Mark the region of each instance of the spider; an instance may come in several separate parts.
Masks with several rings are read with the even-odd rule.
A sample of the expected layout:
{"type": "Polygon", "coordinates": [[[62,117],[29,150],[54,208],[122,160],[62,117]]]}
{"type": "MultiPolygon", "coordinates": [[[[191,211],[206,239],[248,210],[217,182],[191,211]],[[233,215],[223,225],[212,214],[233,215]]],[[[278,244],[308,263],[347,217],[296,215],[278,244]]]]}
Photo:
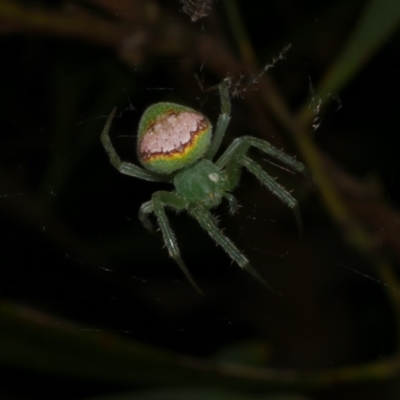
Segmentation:
{"type": "Polygon", "coordinates": [[[224,80],[219,86],[221,110],[213,137],[211,123],[204,115],[188,107],[168,102],[156,103],[147,108],[140,121],[138,130],[137,145],[138,159],[144,168],[121,160],[111,142],[109,132],[116,109],[109,115],[101,135],[101,140],[112,164],[120,173],[149,181],[173,183],[174,191],[158,191],[153,194],[151,200],[142,204],[139,210],[139,219],[148,231],[154,232],[154,228],[149,216],[154,213],[170,256],[178,265],[188,280],[198,292],[202,293],[183,261],[176,239],[165,212],[166,207],[179,211],[185,210],[192,216],[241,268],[247,271],[263,284],[270,287],[245,256],[217,225],[216,219],[209,210],[219,205],[224,198],[229,203],[231,214],[238,210],[237,202],[231,192],[238,185],[242,168],[255,175],[263,185],[294,211],[296,220],[301,233],[301,221],[297,200],[282,186],[247,155],[249,149],[253,147],[276,159],[296,171],[307,174],[305,166],[300,162],[274,147],[266,141],[250,136],[236,138],[216,161],[212,161],[219,149],[230,119],[231,104],[229,90],[229,80],[224,80]]]}

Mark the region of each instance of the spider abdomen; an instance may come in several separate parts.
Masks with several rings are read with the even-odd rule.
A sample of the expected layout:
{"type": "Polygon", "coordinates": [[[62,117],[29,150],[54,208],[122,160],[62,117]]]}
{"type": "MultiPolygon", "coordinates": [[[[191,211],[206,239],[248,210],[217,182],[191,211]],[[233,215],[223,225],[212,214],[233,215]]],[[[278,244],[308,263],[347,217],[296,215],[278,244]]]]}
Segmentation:
{"type": "Polygon", "coordinates": [[[227,181],[225,173],[221,171],[209,160],[201,160],[201,161],[176,175],[174,179],[174,183],[177,193],[186,199],[192,202],[199,202],[208,207],[213,207],[219,204],[222,198],[222,194],[226,191],[227,181]]]}
{"type": "Polygon", "coordinates": [[[163,102],[152,105],[147,109],[143,115],[139,125],[138,140],[138,157],[143,166],[155,172],[163,174],[168,174],[181,168],[191,164],[204,155],[210,144],[212,126],[209,120],[203,115],[190,108],[172,103],[163,102]]]}

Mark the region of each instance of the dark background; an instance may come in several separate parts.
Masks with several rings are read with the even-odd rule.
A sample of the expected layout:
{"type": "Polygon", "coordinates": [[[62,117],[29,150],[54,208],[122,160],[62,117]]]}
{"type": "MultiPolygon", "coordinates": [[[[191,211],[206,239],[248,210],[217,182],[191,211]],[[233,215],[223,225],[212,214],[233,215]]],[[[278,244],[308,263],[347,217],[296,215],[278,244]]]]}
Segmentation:
{"type": "MultiPolygon", "coordinates": [[[[349,228],[332,218],[318,184],[270,164],[266,157],[255,152],[253,156],[299,200],[305,232],[300,239],[292,212],[246,172],[235,193],[242,208],[232,217],[225,202],[214,211],[225,231],[277,292],[268,291],[242,270],[185,214],[168,213],[185,262],[206,296],[200,297],[168,256],[160,234],[151,236],[137,219],[138,208],[157,190],[171,190],[170,185],[147,182],[121,175],[111,166],[99,139],[106,118],[115,105],[119,108],[110,133],[121,158],[136,163],[136,128],[142,112],[155,101],[173,101],[198,109],[215,122],[219,112],[218,92],[202,92],[229,76],[239,92],[232,103],[232,119],[223,147],[242,134],[261,137],[308,164],[292,137],[283,127],[278,115],[260,103],[263,79],[271,81],[292,115],[312,101],[314,88],[340,52],[360,20],[366,1],[273,1],[267,3],[238,1],[240,15],[253,48],[258,69],[243,59],[224,1],[211,4],[206,17],[191,22],[198,9],[185,13],[179,1],[0,2],[1,95],[0,194],[1,242],[0,295],[4,307],[21,306],[48,314],[60,321],[72,321],[76,333],[104,332],[178,352],[211,359],[228,357],[232,361],[279,369],[319,371],[388,360],[397,352],[397,284],[378,269],[382,260],[397,274],[399,257],[399,144],[400,34],[390,35],[363,67],[318,115],[322,122],[316,131],[309,127],[308,134],[322,158],[330,180],[353,217],[374,244],[362,252],[349,237],[349,228]],[[263,66],[272,62],[290,42],[291,47],[272,69],[259,76],[263,66]],[[18,5],[19,14],[7,12],[9,4],[18,5]]],[[[41,370],[20,357],[15,363],[5,356],[0,384],[0,397],[14,399],[47,398],[76,399],[153,386],[121,383],[41,370]]],[[[299,387],[277,385],[277,389],[260,392],[267,399],[271,392],[301,394],[311,399],[396,398],[400,390],[394,375],[376,379],[371,384],[355,379],[345,384],[299,387]]],[[[17,331],[29,342],[29,332],[17,331]]]]}

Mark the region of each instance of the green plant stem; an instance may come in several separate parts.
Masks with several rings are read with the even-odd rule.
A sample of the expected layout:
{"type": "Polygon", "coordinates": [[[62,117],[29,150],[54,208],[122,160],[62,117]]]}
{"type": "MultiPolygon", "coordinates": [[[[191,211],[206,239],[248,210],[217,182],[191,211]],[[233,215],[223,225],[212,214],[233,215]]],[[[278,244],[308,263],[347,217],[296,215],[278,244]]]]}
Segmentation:
{"type": "Polygon", "coordinates": [[[23,25],[24,29],[38,31],[51,32],[65,37],[84,39],[93,42],[101,43],[104,45],[114,46],[120,42],[124,36],[124,32],[118,25],[95,17],[86,13],[79,13],[79,15],[63,13],[56,11],[51,11],[44,8],[23,6],[22,4],[7,0],[2,0],[0,3],[0,17],[2,21],[9,21],[12,25],[16,25],[16,31],[19,31],[19,25],[23,25]]]}
{"type": "Polygon", "coordinates": [[[251,42],[247,34],[247,32],[240,15],[240,11],[236,0],[225,0],[223,2],[228,19],[232,28],[233,35],[238,47],[242,60],[246,63],[247,67],[250,67],[251,69],[255,69],[257,65],[256,58],[251,42]]]}
{"type": "Polygon", "coordinates": [[[360,365],[314,371],[304,371],[284,369],[258,368],[207,360],[174,353],[136,341],[123,339],[107,332],[83,331],[78,325],[65,322],[39,311],[10,303],[2,302],[0,306],[0,363],[58,375],[72,375],[81,379],[101,380],[105,382],[156,387],[203,387],[206,381],[207,387],[226,388],[233,390],[315,390],[333,387],[358,384],[365,382],[389,382],[400,376],[400,362],[398,358],[390,358],[360,365]]]}
{"type": "MultiPolygon", "coordinates": [[[[398,327],[398,334],[400,339],[400,298],[395,289],[399,284],[392,267],[387,260],[374,249],[374,243],[372,235],[353,217],[334,184],[329,178],[321,155],[309,134],[315,115],[308,104],[304,105],[297,117],[291,115],[284,101],[271,81],[265,76],[260,73],[261,98],[264,104],[271,112],[279,123],[293,138],[316,182],[326,209],[332,218],[341,229],[347,241],[367,259],[372,261],[376,264],[378,273],[388,289],[388,294],[393,305],[398,327]]],[[[253,73],[256,68],[255,53],[249,40],[235,0],[225,0],[224,2],[230,24],[243,60],[253,73]]],[[[328,79],[334,75],[335,67],[330,68],[322,82],[322,91],[326,105],[329,92],[343,87],[349,80],[365,63],[371,53],[370,49],[365,44],[362,48],[363,52],[359,58],[358,62],[352,62],[350,71],[345,70],[343,62],[339,61],[336,68],[340,73],[335,85],[328,79]]],[[[380,6],[376,1],[371,1],[366,12],[366,23],[363,19],[360,24],[361,28],[367,31],[371,23],[368,18],[375,13],[375,8],[380,6]]],[[[350,50],[355,46],[351,42],[344,51],[345,55],[351,54],[350,50]]],[[[353,37],[355,41],[360,42],[360,34],[356,31],[353,37]]],[[[375,50],[382,39],[373,41],[375,50]]],[[[399,8],[400,3],[396,2],[393,7],[399,8]]],[[[392,18],[394,25],[398,19],[392,18]]],[[[392,32],[394,27],[390,26],[392,32]]]]}

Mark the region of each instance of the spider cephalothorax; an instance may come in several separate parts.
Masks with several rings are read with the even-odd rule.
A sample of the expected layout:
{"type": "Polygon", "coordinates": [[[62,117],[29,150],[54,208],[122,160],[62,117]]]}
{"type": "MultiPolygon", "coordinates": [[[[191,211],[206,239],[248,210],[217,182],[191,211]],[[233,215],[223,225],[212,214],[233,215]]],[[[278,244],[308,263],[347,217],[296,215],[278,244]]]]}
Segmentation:
{"type": "Polygon", "coordinates": [[[215,162],[211,161],[219,149],[230,118],[229,80],[221,83],[219,87],[221,99],[221,111],[213,138],[211,137],[212,127],[210,121],[202,114],[190,108],[172,103],[158,103],[151,106],[144,113],[139,124],[137,150],[139,161],[146,169],[141,168],[133,164],[121,161],[109,138],[109,131],[115,110],[111,113],[102,132],[101,139],[112,163],[121,173],[150,181],[171,182],[175,188],[172,192],[160,191],[154,193],[151,200],[141,205],[139,212],[139,218],[148,231],[154,231],[149,215],[154,212],[163,235],[164,241],[171,257],[175,260],[193,286],[200,292],[181,257],[175,237],[163,208],[168,207],[177,210],[186,210],[230,256],[239,266],[249,272],[262,283],[266,284],[264,280],[230,239],[223,234],[209,210],[221,203],[225,197],[234,213],[237,209],[236,199],[231,193],[239,182],[241,169],[245,168],[254,175],[273,193],[283,202],[294,210],[297,223],[301,228],[301,222],[296,199],[270,176],[254,161],[246,155],[249,149],[254,147],[285,164],[297,171],[306,174],[306,169],[302,163],[275,148],[266,141],[249,136],[245,136],[235,139],[225,151],[215,162]]]}

